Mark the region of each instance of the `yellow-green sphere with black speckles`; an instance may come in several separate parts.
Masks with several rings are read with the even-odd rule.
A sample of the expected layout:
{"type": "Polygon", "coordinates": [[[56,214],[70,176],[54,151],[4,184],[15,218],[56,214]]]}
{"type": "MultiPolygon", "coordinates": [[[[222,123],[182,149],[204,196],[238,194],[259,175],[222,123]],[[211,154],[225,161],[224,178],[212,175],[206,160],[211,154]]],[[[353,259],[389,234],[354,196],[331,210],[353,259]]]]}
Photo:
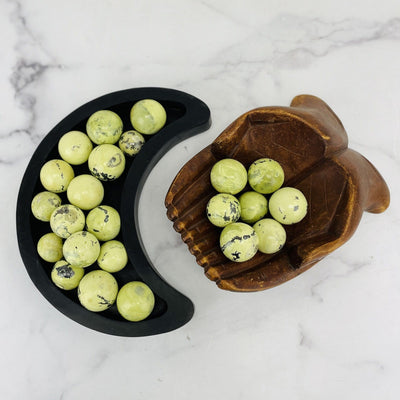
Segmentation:
{"type": "Polygon", "coordinates": [[[31,210],[34,216],[39,220],[46,222],[50,221],[50,217],[54,210],[60,206],[62,202],[61,198],[56,194],[48,191],[44,191],[37,194],[33,199],[31,203],[31,210]]]}
{"type": "Polygon", "coordinates": [[[50,220],[50,226],[52,231],[58,236],[65,239],[72,235],[74,232],[82,231],[85,225],[85,216],[82,210],[74,205],[70,204],[65,204],[55,209],[51,215],[50,220]]]}
{"type": "Polygon", "coordinates": [[[79,165],[85,163],[88,159],[89,155],[93,148],[93,145],[87,134],[80,131],[71,131],[64,134],[61,138],[58,143],[58,150],[60,155],[62,159],[70,164],[75,165],[79,165]]]}
{"type": "Polygon", "coordinates": [[[62,255],[62,250],[63,246],[62,239],[53,233],[49,233],[42,236],[39,240],[37,244],[37,251],[40,257],[44,260],[48,262],[55,262],[61,259],[63,254],[62,255]]]}
{"type": "Polygon", "coordinates": [[[241,222],[238,222],[227,225],[222,231],[220,237],[220,246],[223,253],[227,258],[235,262],[242,262],[250,260],[257,252],[259,241],[255,231],[250,225],[241,222]]]}
{"type": "Polygon", "coordinates": [[[280,164],[276,161],[272,159],[268,158],[264,158],[254,161],[250,166],[248,172],[248,178],[249,184],[253,189],[255,191],[264,194],[268,194],[272,193],[277,190],[281,187],[284,181],[284,172],[280,164]]]}
{"type": "Polygon", "coordinates": [[[273,193],[269,201],[269,205],[271,216],[281,224],[288,225],[300,222],[307,214],[308,203],[303,193],[298,189],[291,187],[284,187],[273,193]]]}
{"type": "Polygon", "coordinates": [[[101,204],[104,196],[104,190],[103,185],[100,180],[91,175],[87,174],[83,174],[78,176],[77,176],[71,181],[69,186],[67,190],[67,196],[70,203],[78,207],[83,210],[90,210],[101,204]]]}
{"type": "Polygon", "coordinates": [[[86,130],[89,137],[95,144],[112,144],[116,143],[119,139],[122,133],[123,129],[123,123],[120,117],[115,113],[109,110],[99,110],[91,115],[88,120],[86,126],[86,130]]]}
{"type": "Polygon", "coordinates": [[[40,180],[44,188],[48,191],[56,193],[60,193],[66,191],[70,182],[74,177],[74,171],[70,164],[69,164],[63,160],[54,159],[45,163],[42,167],[40,171],[40,180]]]}
{"type": "Polygon", "coordinates": [[[81,280],[78,287],[78,298],[82,306],[86,308],[87,310],[95,312],[101,312],[111,307],[115,302],[118,292],[118,285],[116,279],[108,272],[101,270],[95,270],[86,274],[81,280]]]}
{"type": "Polygon", "coordinates": [[[73,234],[65,240],[63,247],[63,254],[65,259],[69,264],[80,267],[84,268],[89,266],[93,264],[97,259],[99,255],[100,251],[100,245],[98,239],[93,235],[89,232],[85,231],[81,231],[73,234]]]}
{"type": "Polygon", "coordinates": [[[282,249],[286,241],[286,232],[284,228],[280,223],[275,220],[271,218],[265,218],[255,223],[253,227],[258,237],[259,241],[259,251],[266,254],[272,254],[277,252],[282,249]]]}
{"type": "Polygon", "coordinates": [[[95,208],[89,212],[86,218],[86,227],[87,231],[91,233],[97,237],[101,241],[106,241],[114,239],[118,235],[120,231],[121,221],[120,216],[117,210],[110,206],[102,205],[95,208]]]}
{"type": "Polygon", "coordinates": [[[241,209],[240,204],[237,198],[232,195],[220,193],[212,197],[207,204],[206,209],[206,213],[207,217],[212,224],[219,227],[224,227],[231,223],[239,220],[241,213],[241,209]]]}
{"type": "Polygon", "coordinates": [[[127,253],[124,245],[119,241],[115,240],[111,240],[102,244],[100,248],[100,253],[97,262],[100,268],[108,272],[114,273],[119,271],[123,269],[127,265],[128,259],[127,253]]]}
{"type": "Polygon", "coordinates": [[[153,292],[147,285],[142,282],[137,281],[133,281],[124,285],[120,290],[117,297],[117,308],[122,317],[133,322],[137,322],[146,319],[151,313],[154,307],[155,299],[153,292]]]}
{"type": "Polygon", "coordinates": [[[145,99],[139,101],[135,103],[131,110],[130,115],[131,122],[134,129],[135,130],[143,134],[151,135],[156,133],[164,126],[166,122],[167,116],[166,112],[164,108],[160,103],[155,100],[151,99],[145,99]]]}
{"type": "Polygon", "coordinates": [[[102,181],[112,181],[120,177],[124,171],[125,167],[125,157],[123,153],[117,146],[110,144],[103,144],[95,147],[92,151],[89,156],[88,163],[89,169],[92,175],[102,181]]]}
{"type": "Polygon", "coordinates": [[[77,288],[84,274],[84,270],[83,268],[71,265],[65,260],[61,260],[56,262],[51,272],[51,278],[54,284],[58,287],[64,290],[71,290],[77,288]]]}
{"type": "Polygon", "coordinates": [[[140,133],[133,130],[123,132],[119,141],[119,147],[125,154],[129,156],[133,156],[139,153],[145,142],[144,137],[140,133]]]}

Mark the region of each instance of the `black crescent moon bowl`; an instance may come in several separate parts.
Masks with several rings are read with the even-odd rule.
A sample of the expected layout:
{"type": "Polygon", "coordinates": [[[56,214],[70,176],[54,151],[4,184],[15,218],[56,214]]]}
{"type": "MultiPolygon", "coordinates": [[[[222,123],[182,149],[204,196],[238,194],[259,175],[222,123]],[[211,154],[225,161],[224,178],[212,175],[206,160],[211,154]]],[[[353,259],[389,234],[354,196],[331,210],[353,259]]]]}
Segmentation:
{"type": "MultiPolygon", "coordinates": [[[[18,243],[21,255],[27,271],[32,281],[45,298],[58,310],[73,320],[91,329],[111,335],[136,337],[160,334],[179,328],[192,318],[194,310],[192,301],[170,286],[158,273],[153,266],[143,245],[138,224],[138,207],[140,195],[146,179],[155,165],[166,152],[181,141],[208,129],[211,123],[209,107],[200,100],[186,93],[171,89],[150,87],[128,89],[107,94],[91,101],[76,109],[53,128],[42,141],[31,158],[22,180],[18,197],[16,218],[18,243]],[[60,157],[58,153],[58,142],[62,135],[71,130],[78,130],[86,132],[86,123],[91,114],[104,108],[116,112],[122,119],[125,131],[132,128],[130,120],[130,110],[134,103],[142,99],[155,99],[163,105],[167,114],[167,121],[164,127],[154,135],[145,135],[146,142],[139,153],[134,158],[126,156],[126,167],[122,176],[113,182],[103,182],[105,193],[102,204],[110,205],[119,211],[121,218],[121,230],[116,239],[123,242],[127,251],[129,260],[125,269],[113,274],[120,288],[129,281],[139,280],[147,284],[152,290],[155,296],[155,306],[149,318],[139,322],[130,322],[121,317],[115,304],[105,311],[97,313],[86,310],[79,302],[76,289],[71,291],[65,291],[55,286],[50,277],[53,264],[46,262],[39,257],[36,249],[37,243],[41,236],[51,231],[49,223],[37,220],[31,213],[31,201],[36,194],[44,190],[39,177],[41,167],[46,161],[60,157]]],[[[75,174],[90,173],[86,163],[79,166],[73,166],[75,174]]],[[[85,273],[98,268],[95,264],[85,269],[85,273]]],[[[65,193],[60,193],[64,205],[68,202],[65,193]]]]}

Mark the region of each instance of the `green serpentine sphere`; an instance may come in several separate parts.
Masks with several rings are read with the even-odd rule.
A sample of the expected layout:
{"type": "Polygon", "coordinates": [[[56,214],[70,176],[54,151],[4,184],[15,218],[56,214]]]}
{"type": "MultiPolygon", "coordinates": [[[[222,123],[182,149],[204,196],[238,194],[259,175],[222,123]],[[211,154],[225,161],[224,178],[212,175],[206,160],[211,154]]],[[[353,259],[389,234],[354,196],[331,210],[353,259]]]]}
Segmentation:
{"type": "Polygon", "coordinates": [[[259,251],[266,254],[272,254],[282,249],[286,241],[286,231],[280,223],[275,220],[270,218],[259,220],[253,227],[259,239],[259,251]]]}
{"type": "Polygon", "coordinates": [[[63,160],[70,164],[75,165],[79,165],[85,163],[88,159],[90,152],[92,151],[93,145],[91,141],[88,136],[84,133],[79,131],[71,131],[64,134],[61,138],[58,143],[58,150],[60,155],[63,160]]]}
{"type": "Polygon", "coordinates": [[[125,154],[129,156],[133,156],[137,154],[141,149],[145,142],[144,137],[140,133],[133,130],[123,132],[119,141],[119,147],[125,154]]]}
{"type": "Polygon", "coordinates": [[[48,191],[56,193],[60,193],[66,191],[70,182],[74,177],[74,171],[72,167],[68,163],[63,160],[54,159],[45,163],[42,167],[40,171],[40,180],[44,188],[48,191]]]}
{"type": "Polygon", "coordinates": [[[50,226],[52,231],[58,236],[65,239],[72,235],[74,232],[82,231],[85,225],[85,216],[82,210],[75,206],[70,204],[66,204],[59,207],[55,209],[51,215],[50,220],[50,226]]]}
{"type": "Polygon", "coordinates": [[[207,217],[212,224],[219,227],[224,227],[233,222],[236,222],[240,217],[241,213],[239,201],[232,195],[228,194],[224,194],[220,193],[212,197],[209,201],[206,208],[207,217]]]}
{"type": "Polygon", "coordinates": [[[164,107],[158,102],[154,100],[150,99],[145,99],[139,101],[135,103],[131,110],[130,115],[131,122],[134,129],[135,130],[143,134],[151,135],[157,132],[165,125],[167,116],[164,107]]]}
{"type": "Polygon", "coordinates": [[[87,122],[86,126],[86,130],[89,137],[95,144],[112,144],[116,143],[119,139],[122,133],[123,129],[123,124],[121,118],[115,113],[109,110],[99,110],[90,116],[87,122]]]}
{"type": "Polygon", "coordinates": [[[143,320],[149,316],[154,308],[155,300],[154,294],[146,284],[138,281],[133,281],[124,285],[120,290],[117,297],[117,308],[122,317],[130,321],[135,322],[143,320]]]}
{"type": "Polygon", "coordinates": [[[100,248],[100,253],[97,262],[100,268],[108,272],[112,273],[117,272],[123,269],[126,265],[128,261],[128,258],[126,250],[124,246],[120,241],[115,240],[111,240],[102,244],[100,248]]]}
{"type": "Polygon", "coordinates": [[[278,190],[270,196],[269,205],[270,213],[273,218],[282,224],[288,225],[300,222],[304,218],[307,213],[307,200],[301,191],[295,188],[289,187],[285,187],[278,190]]]}
{"type": "Polygon", "coordinates": [[[84,268],[89,266],[94,263],[97,259],[99,255],[100,251],[100,246],[99,242],[95,236],[88,232],[84,231],[80,231],[73,234],[65,240],[63,247],[63,254],[65,259],[68,263],[72,265],[77,266],[84,268]]]}
{"type": "Polygon", "coordinates": [[[74,289],[78,287],[80,281],[84,274],[84,269],[80,267],[70,265],[67,261],[61,260],[54,264],[51,274],[51,278],[54,284],[58,287],[64,290],[70,290],[74,289]]]}
{"type": "Polygon", "coordinates": [[[86,218],[86,227],[88,231],[94,235],[101,241],[106,241],[114,239],[118,235],[120,230],[121,222],[119,214],[117,210],[110,206],[102,205],[95,208],[89,212],[86,218]]]}
{"type": "Polygon", "coordinates": [[[232,159],[223,159],[214,164],[211,170],[210,177],[211,183],[215,190],[221,193],[236,194],[243,190],[247,183],[247,172],[244,166],[239,161],[232,159]]]}
{"type": "Polygon", "coordinates": [[[56,262],[62,258],[62,250],[63,246],[62,239],[53,233],[49,233],[42,236],[39,240],[37,244],[37,251],[40,257],[44,260],[48,262],[56,262]]]}
{"type": "Polygon", "coordinates": [[[259,241],[255,231],[250,225],[241,222],[238,222],[227,225],[222,231],[220,237],[220,246],[223,253],[227,258],[235,262],[243,262],[252,258],[256,253],[258,249],[258,243],[259,241]]]}
{"type": "Polygon", "coordinates": [[[84,307],[88,310],[94,312],[101,312],[111,307],[114,303],[116,299],[118,291],[118,285],[116,279],[108,272],[101,270],[95,270],[86,274],[81,280],[78,287],[78,297],[81,304],[84,307]]]}
{"type": "Polygon", "coordinates": [[[62,201],[60,197],[56,194],[48,191],[44,191],[37,194],[33,199],[31,203],[31,210],[34,216],[39,220],[46,222],[50,221],[50,218],[53,211],[61,205],[62,201]]]}
{"type": "Polygon", "coordinates": [[[284,181],[284,172],[282,168],[278,162],[269,158],[263,158],[257,160],[253,162],[249,168],[248,173],[248,180],[250,185],[255,191],[263,194],[267,194],[272,193],[281,187],[284,181]]]}
{"type": "Polygon", "coordinates": [[[92,175],[102,181],[111,181],[116,179],[121,176],[125,168],[125,158],[123,152],[119,148],[114,145],[110,144],[103,144],[98,146],[93,149],[89,156],[88,163],[89,169],[92,175]]]}
{"type": "Polygon", "coordinates": [[[253,191],[249,191],[242,194],[239,198],[240,205],[241,209],[241,221],[248,223],[253,223],[261,219],[267,213],[268,209],[268,202],[266,198],[261,194],[253,191]]]}
{"type": "Polygon", "coordinates": [[[87,174],[84,174],[77,176],[71,181],[67,190],[67,196],[70,203],[78,207],[83,210],[90,210],[101,204],[104,196],[104,189],[102,183],[98,179],[91,175],[87,174]]]}

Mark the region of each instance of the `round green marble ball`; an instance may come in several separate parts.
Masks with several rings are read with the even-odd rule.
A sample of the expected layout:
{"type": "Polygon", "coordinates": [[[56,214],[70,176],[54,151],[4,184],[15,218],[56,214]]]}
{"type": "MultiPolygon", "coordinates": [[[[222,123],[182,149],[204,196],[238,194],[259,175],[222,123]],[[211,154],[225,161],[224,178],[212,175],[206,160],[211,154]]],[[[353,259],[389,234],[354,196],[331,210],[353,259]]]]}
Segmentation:
{"type": "Polygon", "coordinates": [[[60,193],[66,191],[70,182],[74,177],[74,171],[70,164],[69,164],[63,160],[54,159],[45,163],[42,167],[40,171],[40,180],[44,188],[48,191],[56,193],[60,193]]]}
{"type": "Polygon", "coordinates": [[[90,210],[101,204],[104,196],[104,190],[103,185],[100,180],[91,175],[87,174],[82,174],[72,179],[68,187],[67,192],[67,196],[70,203],[78,207],[83,210],[90,210]]]}
{"type": "Polygon", "coordinates": [[[89,266],[93,264],[97,259],[99,255],[100,251],[100,246],[99,242],[96,237],[92,234],[86,231],[81,231],[73,234],[65,240],[63,247],[63,254],[65,259],[69,264],[80,267],[84,268],[89,266]]]}
{"type": "Polygon", "coordinates": [[[247,172],[244,166],[239,161],[232,159],[226,158],[228,159],[223,159],[214,164],[211,170],[210,177],[211,183],[215,190],[221,193],[236,194],[243,190],[247,183],[247,172]]]}
{"type": "Polygon", "coordinates": [[[84,274],[84,270],[83,268],[71,265],[65,260],[61,260],[56,262],[51,272],[51,278],[54,284],[58,287],[64,290],[71,290],[77,288],[84,274]]]}
{"type": "Polygon", "coordinates": [[[288,225],[300,222],[306,215],[308,206],[306,198],[300,190],[290,187],[284,187],[273,193],[269,201],[269,207],[271,215],[273,218],[282,224],[288,225]]]}
{"type": "Polygon", "coordinates": [[[59,261],[62,257],[63,253],[62,252],[63,245],[62,240],[60,237],[53,233],[47,233],[40,238],[37,244],[37,251],[40,257],[44,260],[48,262],[54,262],[59,261]]]}
{"type": "Polygon", "coordinates": [[[258,249],[258,243],[259,241],[255,231],[250,225],[241,222],[238,222],[227,225],[222,231],[220,237],[220,246],[223,253],[227,258],[235,262],[242,262],[250,260],[256,253],[258,249]]]}
{"type": "Polygon", "coordinates": [[[112,273],[117,272],[123,269],[127,265],[128,259],[127,253],[125,248],[123,244],[119,241],[115,240],[111,240],[102,244],[100,248],[100,253],[97,262],[100,268],[108,272],[112,273]]]}
{"type": "Polygon", "coordinates": [[[80,131],[71,131],[64,134],[61,138],[58,143],[58,150],[60,155],[63,160],[70,164],[75,165],[79,165],[85,163],[88,159],[89,155],[93,148],[93,145],[87,134],[80,131]]]}
{"type": "Polygon", "coordinates": [[[273,219],[269,218],[265,218],[255,223],[253,227],[259,239],[259,251],[266,254],[272,254],[282,249],[286,241],[286,232],[284,228],[280,223],[273,219]]]}
{"type": "Polygon", "coordinates": [[[242,194],[239,198],[240,205],[241,209],[241,221],[248,223],[253,223],[259,220],[264,217],[268,210],[268,202],[266,198],[261,194],[257,192],[253,191],[249,191],[242,194]]]}
{"type": "Polygon", "coordinates": [[[85,223],[85,216],[82,210],[74,205],[70,204],[65,204],[55,209],[51,215],[50,220],[50,226],[52,231],[58,236],[65,239],[72,235],[74,233],[83,230],[85,223]]]}
{"type": "Polygon", "coordinates": [[[126,155],[131,156],[138,154],[145,142],[144,137],[140,133],[133,130],[123,132],[119,141],[119,147],[126,155]]]}
{"type": "Polygon", "coordinates": [[[250,166],[248,172],[248,179],[249,183],[253,190],[260,193],[264,194],[268,194],[272,193],[281,187],[284,181],[284,172],[280,164],[276,161],[269,158],[264,158],[254,161],[250,166]]]}
{"type": "Polygon", "coordinates": [[[103,144],[112,144],[116,143],[119,139],[122,133],[123,129],[123,123],[120,117],[115,113],[109,110],[99,110],[91,115],[88,120],[86,126],[86,130],[89,137],[94,143],[98,145],[103,144]]]}
{"type": "Polygon", "coordinates": [[[147,285],[142,282],[137,281],[133,281],[124,285],[119,291],[116,302],[117,304],[117,308],[122,317],[129,321],[136,322],[143,320],[149,316],[154,308],[155,300],[153,292],[147,285]]]}
{"type": "Polygon", "coordinates": [[[118,285],[116,279],[108,272],[101,270],[95,270],[86,274],[81,280],[78,287],[78,297],[81,304],[84,307],[88,310],[94,312],[101,312],[111,307],[115,302],[118,292],[118,285]]]}
{"type": "Polygon", "coordinates": [[[151,99],[145,99],[139,101],[135,103],[131,110],[130,115],[131,122],[134,129],[135,130],[143,134],[151,135],[156,133],[165,125],[167,116],[164,107],[160,103],[155,100],[151,99]]]}
{"type": "Polygon", "coordinates": [[[240,204],[237,198],[232,195],[228,194],[221,193],[212,197],[209,201],[206,208],[207,217],[212,224],[219,227],[224,227],[231,223],[238,221],[240,217],[241,213],[240,204]]]}
{"type": "Polygon", "coordinates": [[[60,197],[56,194],[48,191],[44,191],[37,194],[33,199],[31,203],[31,210],[34,216],[39,220],[46,222],[50,221],[50,218],[53,211],[61,205],[62,201],[60,197]]]}
{"type": "Polygon", "coordinates": [[[125,168],[125,158],[123,153],[117,146],[110,144],[103,144],[95,147],[92,151],[89,156],[88,163],[89,169],[92,175],[102,181],[112,181],[116,179],[121,176],[125,168]]]}
{"type": "Polygon", "coordinates": [[[114,239],[118,235],[120,230],[121,222],[120,216],[117,210],[110,206],[102,205],[95,208],[89,212],[86,218],[86,225],[87,231],[91,233],[96,236],[98,240],[103,241],[108,241],[114,239]]]}

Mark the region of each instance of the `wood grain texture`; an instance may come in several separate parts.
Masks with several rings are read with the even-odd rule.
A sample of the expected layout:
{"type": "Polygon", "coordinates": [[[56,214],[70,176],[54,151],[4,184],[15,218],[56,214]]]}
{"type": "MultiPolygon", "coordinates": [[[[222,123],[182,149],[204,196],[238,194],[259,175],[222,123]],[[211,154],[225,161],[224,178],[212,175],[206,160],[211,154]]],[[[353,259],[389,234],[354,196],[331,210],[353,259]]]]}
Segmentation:
{"type": "Polygon", "coordinates": [[[360,154],[348,148],[347,134],[341,122],[328,105],[315,96],[301,95],[294,98],[290,107],[263,107],[252,110],[239,117],[222,132],[215,140],[186,163],[174,179],[165,198],[168,218],[174,222],[174,229],[179,232],[199,265],[203,267],[208,278],[216,282],[220,288],[233,291],[257,291],[273,287],[291,279],[305,271],[350,239],[359,224],[363,212],[381,213],[389,206],[390,198],[389,190],[383,178],[371,163],[360,154]],[[235,158],[248,168],[254,160],[266,157],[273,158],[281,164],[285,172],[284,186],[296,187],[304,193],[309,205],[307,215],[300,223],[285,227],[287,234],[287,242],[281,251],[271,256],[258,252],[254,258],[246,262],[236,263],[225,258],[219,248],[219,236],[221,229],[213,226],[206,217],[205,204],[216,192],[211,185],[209,176],[212,166],[219,160],[225,158],[235,158]]]}

